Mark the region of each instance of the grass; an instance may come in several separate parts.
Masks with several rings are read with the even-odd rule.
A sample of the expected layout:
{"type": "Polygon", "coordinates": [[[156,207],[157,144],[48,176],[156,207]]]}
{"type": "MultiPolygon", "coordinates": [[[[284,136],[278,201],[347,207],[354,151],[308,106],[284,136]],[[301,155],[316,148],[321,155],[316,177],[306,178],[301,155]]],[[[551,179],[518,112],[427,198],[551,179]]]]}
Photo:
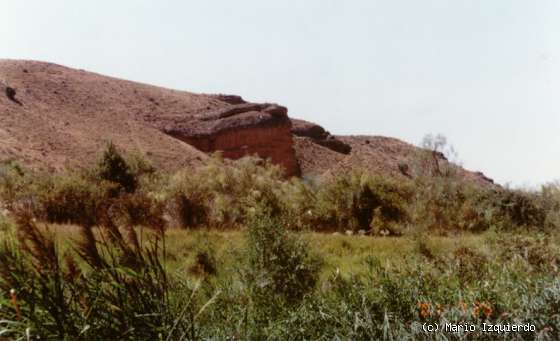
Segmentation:
{"type": "Polygon", "coordinates": [[[420,327],[425,323],[532,324],[534,333],[503,334],[503,339],[535,339],[551,340],[560,339],[560,186],[556,183],[535,191],[472,187],[454,176],[454,170],[437,168],[433,178],[419,175],[412,181],[397,182],[358,172],[322,182],[282,178],[279,168],[251,157],[233,163],[218,157],[199,169],[182,171],[172,176],[160,174],[144,160],[122,158],[111,144],[96,168],[55,176],[28,172],[14,164],[0,165],[0,198],[11,219],[0,216],[0,337],[19,339],[31,338],[63,340],[187,340],[210,339],[248,340],[415,339],[495,339],[496,334],[475,333],[427,333],[420,327]]]}
{"type": "MultiPolygon", "coordinates": [[[[335,233],[326,233],[307,231],[298,234],[303,240],[308,241],[311,252],[318,255],[324,262],[320,277],[325,278],[338,270],[343,275],[356,275],[368,273],[368,266],[366,262],[369,258],[374,257],[384,264],[389,264],[394,267],[399,267],[406,263],[426,261],[426,257],[420,252],[418,240],[413,236],[393,237],[346,235],[335,233]]],[[[240,255],[246,246],[244,231],[237,229],[233,230],[211,229],[183,229],[173,228],[166,231],[167,263],[170,271],[187,273],[189,268],[194,263],[197,251],[209,247],[225,269],[234,269],[240,255]]],[[[465,233],[454,236],[429,236],[423,237],[423,241],[428,247],[433,256],[442,258],[452,255],[461,248],[467,248],[481,254],[490,259],[498,258],[503,250],[495,247],[496,234],[491,232],[476,234],[465,233]]],[[[72,241],[79,239],[80,235],[80,228],[74,225],[54,224],[48,224],[48,229],[54,232],[63,253],[71,248],[72,241]]],[[[529,245],[539,239],[540,234],[528,234],[527,237],[529,245]]],[[[559,237],[552,237],[555,245],[559,237]]],[[[142,235],[141,228],[137,228],[138,234],[142,235]]],[[[554,252],[560,252],[555,246],[554,252]]],[[[511,236],[517,235],[512,232],[511,236]]]]}
{"type": "MultiPolygon", "coordinates": [[[[397,338],[437,338],[435,334],[430,336],[417,328],[424,321],[450,321],[458,323],[531,323],[536,325],[540,334],[508,334],[508,338],[554,339],[559,335],[555,321],[560,305],[560,287],[556,287],[560,255],[558,234],[534,232],[517,233],[507,232],[464,233],[452,236],[433,236],[419,235],[396,237],[349,236],[335,233],[299,232],[294,234],[306,242],[308,252],[323,260],[316,287],[294,306],[285,306],[280,302],[273,305],[280,308],[274,312],[274,318],[259,319],[261,309],[253,303],[241,273],[244,268],[247,246],[247,230],[192,229],[168,229],[166,233],[165,269],[175,284],[171,286],[172,306],[178,307],[171,316],[194,319],[187,325],[196,327],[196,332],[186,339],[206,338],[253,339],[354,339],[389,338],[387,332],[397,338]],[[210,274],[191,271],[201,251],[209,252],[217,273],[210,274]]],[[[77,225],[50,224],[47,229],[53,232],[61,255],[71,250],[81,233],[77,225]]],[[[27,325],[16,319],[9,326],[24,333],[27,325]]],[[[472,334],[466,339],[494,339],[494,334],[472,334]]],[[[461,334],[438,334],[453,339],[461,339],[461,334]]],[[[161,330],[170,330],[173,322],[169,324],[161,330]]],[[[146,233],[137,228],[137,235],[146,233]]],[[[31,336],[38,330],[31,328],[31,336]]],[[[176,334],[170,339],[181,339],[176,334]]]]}

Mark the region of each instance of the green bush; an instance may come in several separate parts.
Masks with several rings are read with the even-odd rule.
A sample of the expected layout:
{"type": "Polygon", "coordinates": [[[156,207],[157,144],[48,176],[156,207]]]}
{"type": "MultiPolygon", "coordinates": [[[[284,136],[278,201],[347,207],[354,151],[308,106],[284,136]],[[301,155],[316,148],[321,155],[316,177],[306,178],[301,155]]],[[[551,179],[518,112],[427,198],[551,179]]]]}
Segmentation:
{"type": "Polygon", "coordinates": [[[208,164],[192,170],[180,172],[173,177],[167,192],[170,214],[177,225],[184,227],[190,227],[205,226],[221,228],[238,226],[244,223],[252,210],[257,206],[266,206],[278,212],[282,209],[281,199],[282,175],[279,168],[266,161],[251,157],[247,157],[234,161],[224,161],[219,155],[215,155],[208,164]]]}
{"type": "Polygon", "coordinates": [[[480,232],[490,228],[503,229],[529,228],[548,229],[560,226],[560,204],[558,187],[553,184],[546,186],[539,192],[496,187],[485,187],[470,183],[465,179],[461,177],[459,168],[447,159],[456,159],[456,154],[443,135],[427,135],[421,145],[425,148],[416,155],[414,162],[416,195],[410,209],[416,227],[438,232],[445,233],[452,231],[463,231],[480,232]]]}
{"type": "Polygon", "coordinates": [[[425,228],[431,231],[445,233],[453,231],[461,231],[480,232],[492,228],[509,230],[519,228],[525,228],[542,229],[546,227],[559,226],[555,224],[558,210],[555,202],[548,198],[542,193],[493,187],[487,188],[476,186],[458,178],[434,178],[420,177],[416,179],[417,192],[415,198],[410,208],[415,226],[425,228]]]}
{"type": "Polygon", "coordinates": [[[318,229],[318,223],[319,219],[316,208],[317,202],[317,184],[311,181],[304,179],[291,178],[289,181],[285,181],[282,185],[280,194],[278,195],[281,206],[281,212],[283,221],[287,229],[297,231],[318,229]]]}
{"type": "Polygon", "coordinates": [[[364,173],[355,173],[348,175],[342,175],[322,184],[317,193],[316,213],[318,228],[351,230],[355,231],[360,230],[370,231],[375,233],[383,230],[393,233],[399,233],[398,224],[404,224],[408,219],[407,204],[413,192],[411,188],[405,183],[400,184],[394,181],[370,176],[364,173]]]}
{"type": "Polygon", "coordinates": [[[548,230],[555,229],[560,227],[560,182],[553,182],[542,186],[540,191],[541,207],[546,211],[545,228],[548,230]]]}
{"type": "Polygon", "coordinates": [[[512,190],[506,189],[497,193],[494,201],[489,204],[499,211],[498,219],[502,222],[513,226],[524,227],[529,227],[541,229],[545,227],[547,212],[544,207],[539,193],[517,190],[512,190]]]}
{"type": "MultiPolygon", "coordinates": [[[[108,181],[119,185],[125,192],[130,193],[134,192],[137,188],[138,184],[138,178],[137,174],[134,174],[130,166],[129,166],[124,158],[118,151],[113,143],[109,142],[97,166],[97,175],[100,179],[108,181]]],[[[139,162],[139,170],[143,170],[143,165],[139,162]]],[[[116,189],[112,191],[113,195],[118,194],[116,189]]]]}
{"type": "Polygon", "coordinates": [[[278,219],[272,217],[265,213],[255,215],[249,223],[247,229],[247,242],[246,263],[243,274],[243,281],[246,285],[254,308],[255,318],[260,323],[266,323],[278,316],[279,312],[287,306],[297,305],[303,298],[313,290],[318,280],[320,262],[317,257],[309,253],[307,244],[300,239],[289,234],[278,219]]]}
{"type": "Polygon", "coordinates": [[[162,225],[164,212],[162,198],[155,191],[161,190],[157,186],[161,179],[149,162],[137,155],[130,158],[131,167],[110,143],[97,166],[91,170],[71,171],[54,175],[26,172],[19,166],[11,164],[4,167],[0,173],[0,197],[10,210],[23,210],[33,214],[37,218],[45,221],[57,223],[69,223],[90,226],[97,225],[109,219],[118,220],[118,224],[139,225],[162,225]]]}
{"type": "Polygon", "coordinates": [[[409,209],[415,228],[443,234],[451,232],[466,231],[476,232],[485,230],[491,227],[492,223],[491,217],[493,213],[485,198],[490,196],[492,191],[470,183],[460,175],[460,171],[457,165],[453,163],[448,159],[456,159],[457,155],[452,146],[448,144],[446,138],[441,135],[426,135],[422,143],[423,149],[413,157],[413,166],[415,175],[414,182],[415,194],[409,209]]]}
{"type": "Polygon", "coordinates": [[[458,179],[452,178],[432,178],[420,177],[415,180],[417,191],[411,209],[414,225],[419,228],[423,228],[430,231],[443,233],[451,231],[479,231],[488,228],[484,219],[484,212],[477,211],[479,207],[469,186],[458,179]]]}
{"type": "Polygon", "coordinates": [[[31,198],[34,192],[31,184],[33,180],[32,176],[20,165],[16,162],[12,160],[0,162],[0,199],[5,207],[11,210],[19,203],[25,202],[29,205],[32,205],[31,198]]]}

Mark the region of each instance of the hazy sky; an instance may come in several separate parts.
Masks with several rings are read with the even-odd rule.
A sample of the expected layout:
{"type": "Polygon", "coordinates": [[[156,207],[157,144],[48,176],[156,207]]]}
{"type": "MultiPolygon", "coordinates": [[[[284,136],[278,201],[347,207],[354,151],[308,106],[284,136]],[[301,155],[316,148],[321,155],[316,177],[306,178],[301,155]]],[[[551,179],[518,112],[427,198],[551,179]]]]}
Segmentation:
{"type": "Polygon", "coordinates": [[[209,1],[52,1],[0,0],[0,58],[34,59],[48,61],[128,79],[196,92],[240,94],[247,100],[278,102],[288,107],[291,116],[318,122],[333,133],[389,135],[418,145],[425,133],[443,133],[455,147],[465,168],[482,171],[499,182],[517,185],[534,185],[560,178],[560,0],[461,0],[267,1],[263,0],[209,1]]]}

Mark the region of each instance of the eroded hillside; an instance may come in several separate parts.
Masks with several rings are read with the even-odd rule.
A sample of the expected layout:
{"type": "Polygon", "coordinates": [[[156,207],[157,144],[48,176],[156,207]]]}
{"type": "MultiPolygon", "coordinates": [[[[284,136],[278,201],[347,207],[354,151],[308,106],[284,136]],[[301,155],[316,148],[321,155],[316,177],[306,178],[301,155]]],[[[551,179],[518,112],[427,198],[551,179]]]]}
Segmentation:
{"type": "MultiPolygon", "coordinates": [[[[12,60],[0,60],[0,159],[17,159],[30,167],[54,170],[83,165],[95,161],[104,144],[109,140],[125,151],[144,154],[160,167],[171,171],[203,162],[210,152],[222,151],[226,158],[235,158],[256,154],[282,166],[288,175],[327,176],[359,168],[394,177],[409,177],[407,170],[419,148],[394,138],[375,136],[335,136],[317,124],[288,117],[288,109],[280,105],[249,103],[238,96],[197,94],[158,87],[115,78],[44,62],[12,60]]],[[[462,177],[480,184],[490,184],[491,180],[481,173],[461,170],[462,177]]]]}

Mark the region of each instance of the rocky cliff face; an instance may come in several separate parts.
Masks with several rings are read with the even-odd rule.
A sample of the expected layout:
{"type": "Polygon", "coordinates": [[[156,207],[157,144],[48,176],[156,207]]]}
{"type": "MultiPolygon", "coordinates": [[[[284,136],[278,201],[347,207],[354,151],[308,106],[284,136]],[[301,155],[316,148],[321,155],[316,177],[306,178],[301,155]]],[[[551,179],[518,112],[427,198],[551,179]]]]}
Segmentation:
{"type": "Polygon", "coordinates": [[[192,118],[181,122],[175,121],[171,124],[166,124],[162,130],[167,134],[183,141],[206,153],[221,151],[225,157],[235,159],[250,155],[257,155],[262,158],[270,158],[272,162],[283,166],[287,176],[296,176],[301,174],[294,150],[291,129],[291,122],[288,117],[286,108],[273,104],[263,104],[241,103],[232,105],[222,109],[199,114],[192,118]]]}

